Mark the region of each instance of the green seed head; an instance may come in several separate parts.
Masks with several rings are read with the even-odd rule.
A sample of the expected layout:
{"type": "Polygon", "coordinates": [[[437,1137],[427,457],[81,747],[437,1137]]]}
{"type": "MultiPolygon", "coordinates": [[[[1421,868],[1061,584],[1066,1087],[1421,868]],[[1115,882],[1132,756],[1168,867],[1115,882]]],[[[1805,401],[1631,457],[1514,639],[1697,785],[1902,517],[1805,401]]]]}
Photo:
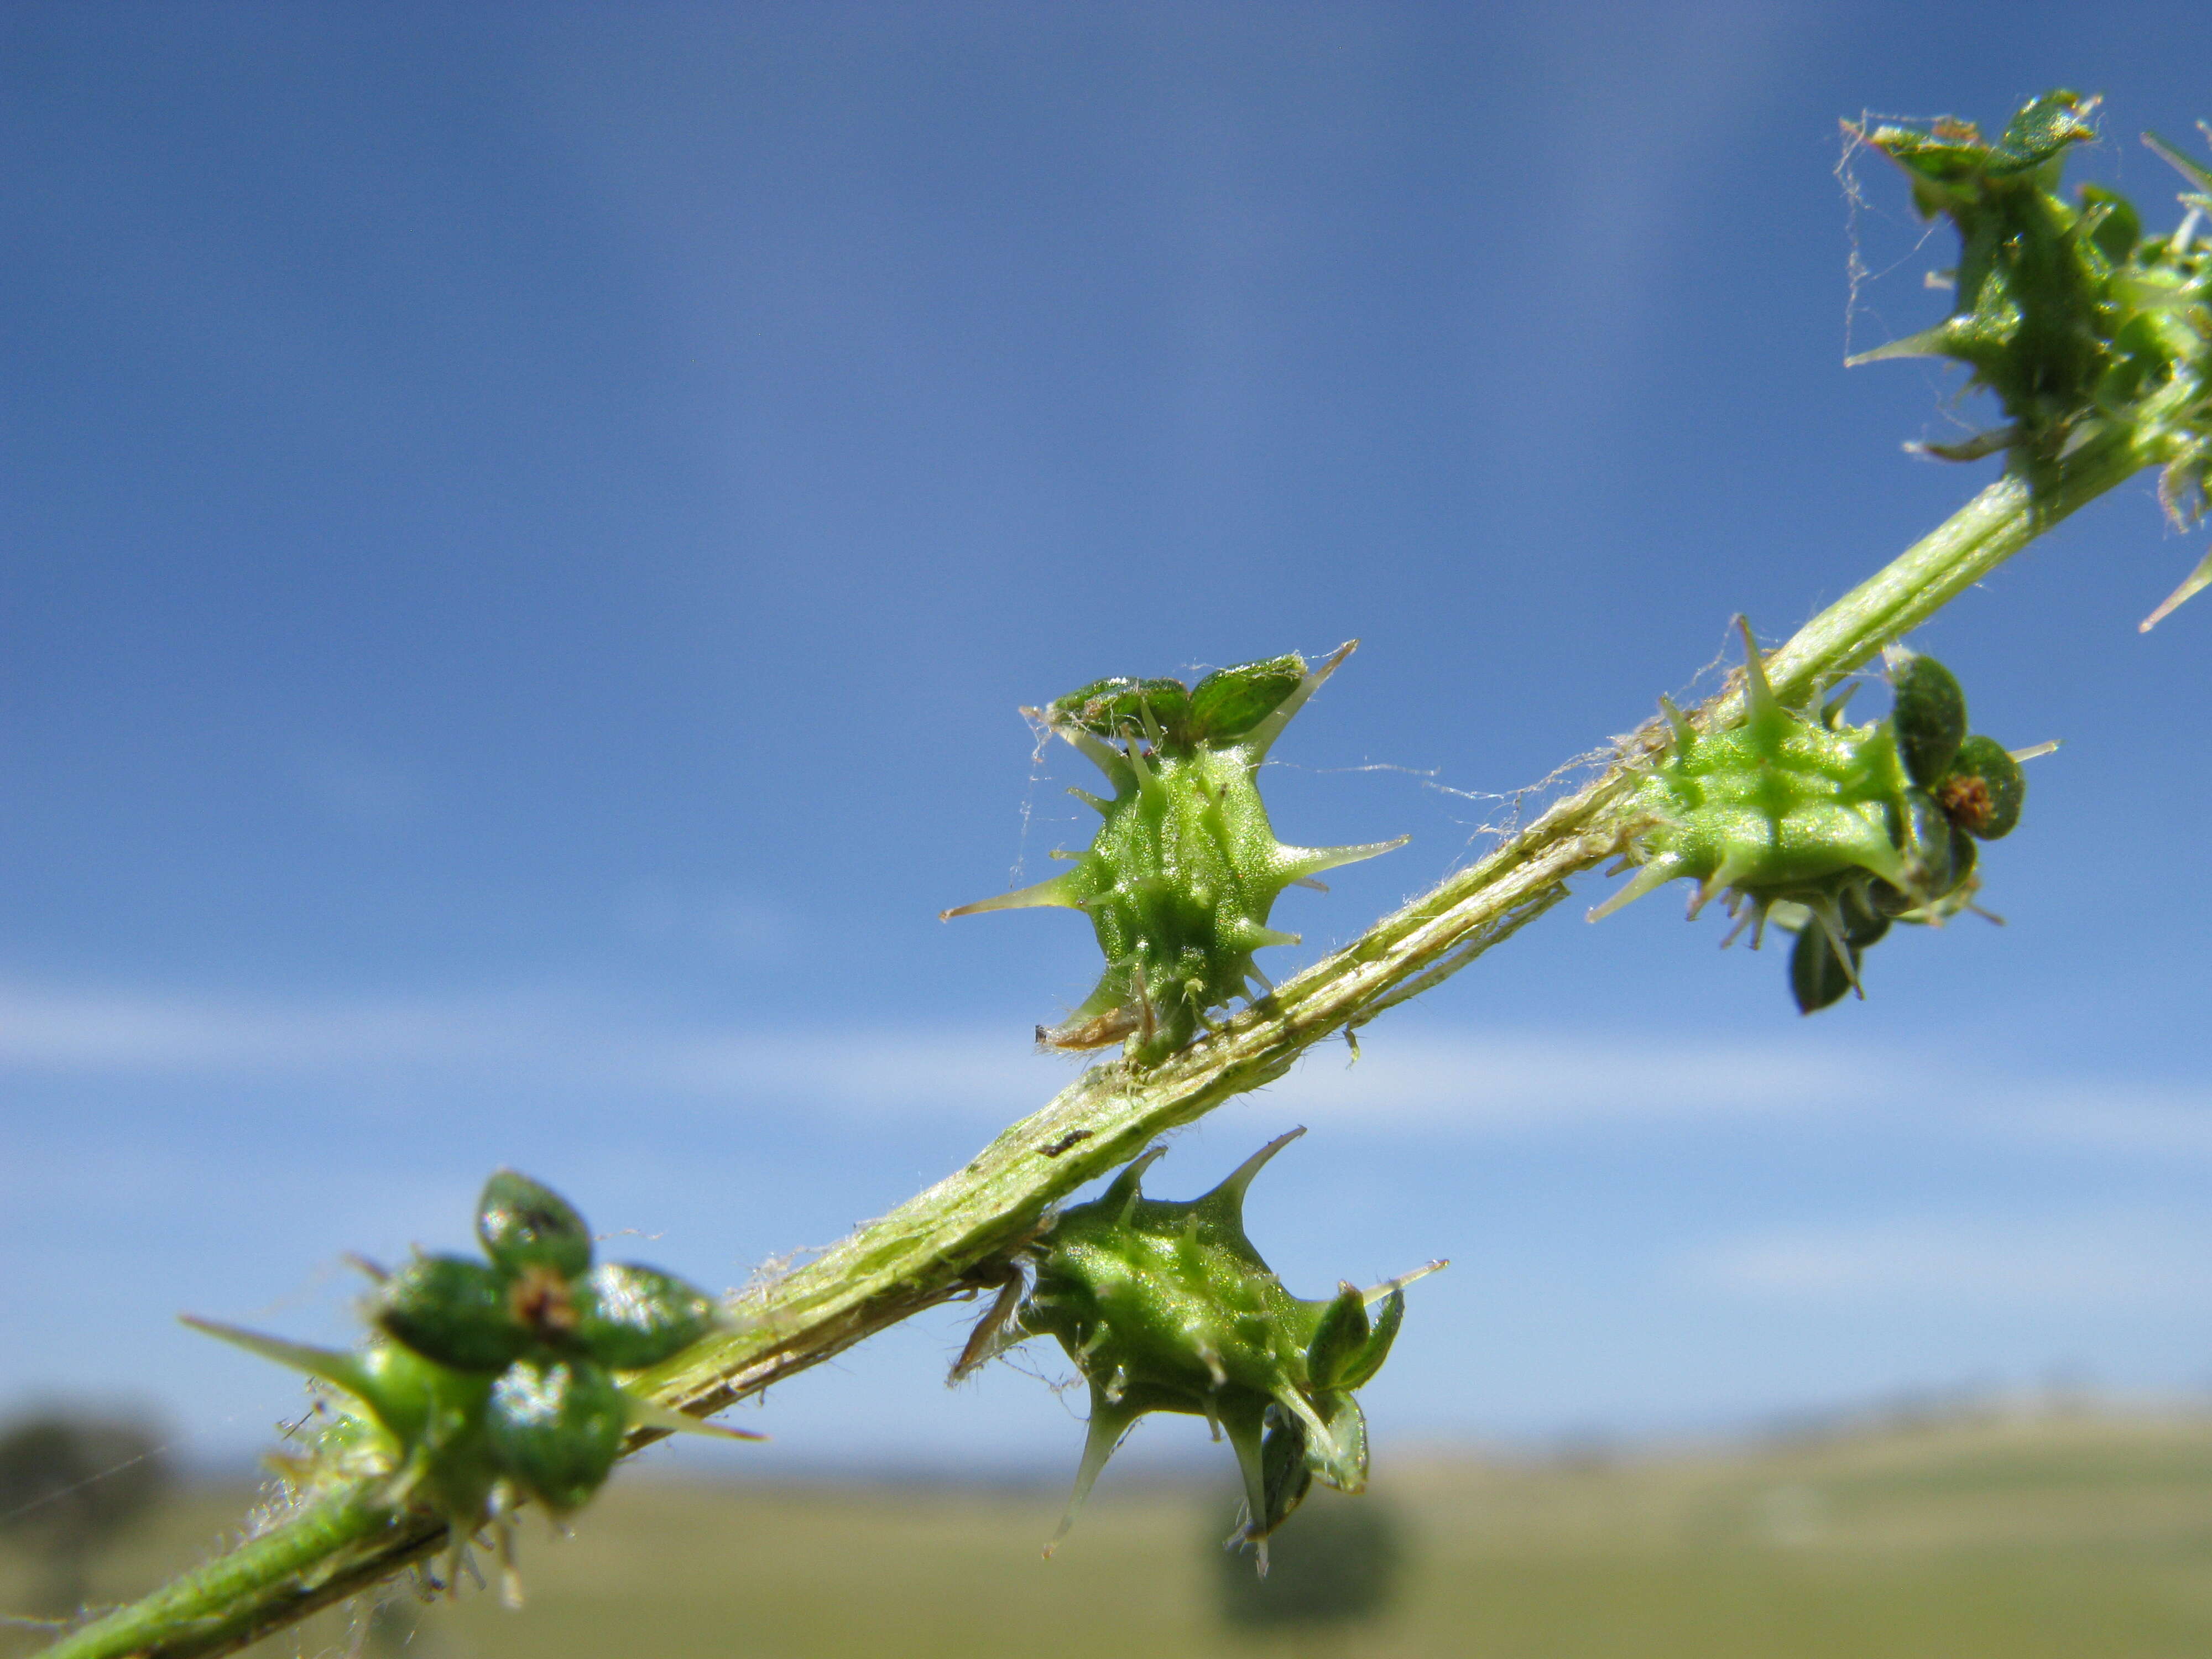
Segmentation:
{"type": "Polygon", "coordinates": [[[1356,1493],[1366,1484],[1367,1446],[1364,1417],[1352,1394],[1381,1368],[1403,1317],[1403,1279],[1364,1293],[1347,1284],[1332,1299],[1307,1301],[1288,1292],[1244,1234],[1242,1215],[1245,1191],[1260,1168],[1301,1130],[1271,1142],[1208,1194],[1188,1202],[1143,1197],[1140,1177],[1162,1148],[1130,1164],[1098,1200],[1064,1211],[1034,1250],[1035,1282],[1017,1320],[1022,1334],[1054,1336],[1089,1382],[1091,1412],[1083,1463],[1059,1535],[1065,1535],[1097,1474],[1137,1418],[1156,1410],[1202,1416],[1232,1443],[1244,1477],[1248,1502],[1238,1540],[1261,1542],[1296,1508],[1314,1480],[1356,1493]],[[1370,1322],[1368,1307],[1379,1300],[1381,1316],[1370,1322]]]}
{"type": "Polygon", "coordinates": [[[1719,896],[1753,932],[1753,949],[1771,914],[1799,933],[1788,969],[1792,994],[1802,1012],[1814,1012],[1859,988],[1861,956],[1898,920],[1938,923],[1967,904],[1976,886],[1974,838],[1996,839],[2015,824],[2025,787],[2018,763],[1991,738],[1967,734],[1966,700],[1949,671],[1926,655],[1893,653],[1893,711],[1887,720],[1856,727],[1842,720],[1840,698],[1812,714],[1784,707],[1769,685],[1747,626],[1743,718],[1719,732],[1701,731],[1666,702],[1674,741],[1640,785],[1635,802],[1645,824],[1626,849],[1628,860],[1644,866],[1622,890],[1590,913],[1595,921],[1678,876],[1698,882],[1690,915],[1719,896]]]}
{"type": "Polygon", "coordinates": [[[1293,654],[1221,670],[1189,690],[1175,679],[1102,679],[1054,702],[1038,718],[1097,765],[1115,790],[1109,799],[1076,791],[1104,820],[1088,850],[1067,857],[1073,867],[1038,885],[944,912],[945,918],[988,910],[1051,905],[1080,909],[1090,918],[1107,964],[1092,994],[1059,1026],[1038,1033],[1052,1047],[1084,1050],[1124,1042],[1132,1059],[1149,1063],[1186,1044],[1223,1008],[1265,983],[1252,955],[1261,946],[1298,942],[1268,925],[1273,904],[1285,887],[1402,844],[1401,841],[1337,848],[1291,848],[1276,841],[1257,787],[1258,769],[1289,720],[1352,648],[1349,644],[1314,671],[1293,654]]]}
{"type": "Polygon", "coordinates": [[[1929,876],[1920,848],[1906,844],[1908,775],[1887,723],[1853,726],[1836,717],[1817,720],[1783,706],[1766,682],[1758,650],[1746,625],[1745,714],[1736,725],[1717,732],[1699,732],[1667,704],[1675,740],[1640,787],[1636,803],[1650,824],[1630,853],[1644,867],[1623,891],[1591,914],[1597,920],[1670,879],[1686,876],[1699,883],[1691,914],[1724,893],[1759,911],[1783,900],[1830,909],[1842,889],[1877,878],[1913,893],[1923,893],[1929,876]]]}

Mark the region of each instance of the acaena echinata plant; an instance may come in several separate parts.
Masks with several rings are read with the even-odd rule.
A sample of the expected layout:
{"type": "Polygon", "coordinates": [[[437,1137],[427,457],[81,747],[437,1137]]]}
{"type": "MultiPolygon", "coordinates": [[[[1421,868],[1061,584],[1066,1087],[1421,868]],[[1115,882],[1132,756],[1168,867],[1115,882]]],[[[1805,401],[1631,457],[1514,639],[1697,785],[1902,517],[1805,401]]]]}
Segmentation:
{"type": "Polygon", "coordinates": [[[1115,792],[1110,799],[1071,789],[1104,820],[1085,852],[1054,854],[1073,867],[1042,883],[942,912],[943,919],[999,909],[1058,905],[1085,913],[1108,963],[1092,994],[1058,1026],[1036,1028],[1041,1045],[1081,1051],[1123,1042],[1133,1059],[1150,1061],[1185,1045],[1222,1008],[1267,984],[1252,954],[1261,946],[1297,945],[1300,938],[1267,925],[1275,899],[1291,884],[1320,887],[1318,873],[1394,849],[1406,840],[1314,849],[1277,842],[1258,787],[1258,774],[1288,722],[1356,647],[1354,641],[1312,669],[1296,653],[1221,669],[1188,689],[1176,678],[1102,678],[1028,713],[1096,764],[1115,792]]]}
{"type": "Polygon", "coordinates": [[[1243,1231],[1243,1201],[1252,1180],[1302,1129],[1276,1137],[1198,1200],[1149,1200],[1141,1192],[1142,1175],[1167,1149],[1156,1146],[1127,1166],[1097,1200],[1060,1211],[1015,1265],[1029,1270],[1029,1290],[1008,1316],[1002,1299],[983,1320],[954,1372],[956,1379],[1012,1340],[1050,1334],[1089,1383],[1090,1421],[1075,1486],[1050,1549],[1068,1532],[1098,1474],[1138,1418],[1155,1411],[1200,1415],[1232,1445],[1244,1484],[1244,1509],[1229,1542],[1255,1546],[1260,1571],[1267,1571],[1267,1539],[1298,1507],[1316,1479],[1348,1494],[1364,1491],[1369,1467],[1364,1416],[1352,1395],[1381,1369],[1403,1320],[1403,1285],[1445,1265],[1440,1261],[1365,1291],[1344,1281],[1333,1298],[1308,1300],[1291,1295],[1243,1231]]]}
{"type": "MultiPolygon", "coordinates": [[[[1098,1388],[1108,1346],[1146,1349],[1146,1327],[1085,1313],[1105,1258],[1078,1269],[1076,1245],[1112,1216],[1064,1200],[1139,1158],[1160,1135],[1285,1073],[1306,1049],[1431,988],[1565,898],[1570,879],[1620,857],[1643,867],[1690,854],[1691,833],[1668,840],[1653,781],[1692,760],[1696,744],[1785,712],[1818,731],[1841,684],[2051,526],[2147,468],[2177,517],[2200,512],[2212,453],[2212,252],[2196,239],[2212,176],[2160,141],[2192,187],[2179,228],[2152,235],[2134,208],[2110,191],[2062,192],[2064,155],[2090,131],[2088,103],[2063,92],[2035,100],[1991,143],[1964,121],[1850,130],[1906,169],[1923,213],[1948,218],[1962,241],[1950,319],[1877,356],[1917,350],[1958,359],[2005,407],[2006,422],[1951,458],[2002,457],[2003,473],[1941,526],[1753,664],[1708,700],[1617,740],[1593,778],[1344,947],[1231,1011],[1212,981],[1187,992],[1188,1040],[1168,1043],[1156,987],[1152,1039],[1112,1060],[1092,1066],[1037,1112],[1007,1127],[959,1170],[809,1262],[718,1305],[712,1331],[619,1381],[625,1395],[696,1419],[750,1397],[910,1315],[954,1298],[995,1293],[1006,1316],[994,1333],[1074,1337],[1078,1367],[1098,1388]]],[[[226,1652],[467,1540],[471,1507],[422,1503],[392,1475],[406,1443],[379,1420],[391,1443],[369,1470],[325,1469],[290,1488],[290,1508],[234,1550],[60,1638],[53,1659],[168,1659],[226,1652]]],[[[1363,1335],[1365,1292],[1282,1310],[1264,1345],[1275,1366],[1236,1375],[1217,1346],[1231,1412],[1248,1425],[1261,1398],[1260,1484],[1241,1531],[1262,1531],[1285,1515],[1301,1480],[1354,1477],[1345,1411],[1396,1319],[1388,1296],[1363,1335]]],[[[1888,726],[1910,790],[1929,796],[1967,842],[2005,820],[2010,777],[1971,732],[1944,765],[1948,693],[1901,660],[1891,667],[1898,696],[1935,714],[1893,710],[1888,726]]],[[[1768,893],[1769,911],[1803,910],[1799,941],[1813,938],[1799,1000],[1817,1000],[1857,975],[1855,905],[1882,883],[1937,910],[1962,891],[1927,854],[1932,823],[1888,838],[1917,893],[1869,836],[1850,838],[1869,859],[1831,873],[1844,951],[1801,896],[1768,893]]],[[[1213,1373],[1197,1385],[1185,1355],[1164,1356],[1151,1409],[1203,1409],[1213,1373]]],[[[1124,709],[1109,691],[1099,718],[1169,726],[1147,693],[1124,709]]],[[[1152,1257],[1134,1206],[1129,1232],[1105,1238],[1131,1261],[1152,1257]]],[[[635,1418],[624,1431],[624,1450],[666,1433],[666,1421],[635,1418]]],[[[1132,1407],[1140,1369],[1131,1378],[1104,1423],[1132,1407]]],[[[1707,883],[1717,871],[1686,864],[1671,872],[1707,883]]],[[[1131,1176],[1121,1200],[1146,1205],[1131,1176]]],[[[1119,990],[1100,1012],[1129,1006],[1119,990]]]]}
{"type": "Polygon", "coordinates": [[[1978,842],[2001,839],[2017,825],[2027,787],[2021,762],[2056,747],[2053,744],[2014,751],[1966,729],[1966,700],[1955,676],[1931,656],[1891,649],[1894,706],[1889,717],[1855,726],[1843,717],[1853,686],[1825,701],[1816,682],[1801,709],[1788,706],[1769,684],[1747,623],[1739,617],[1746,647],[1742,717],[1717,729],[1697,729],[1668,697],[1660,699],[1672,742],[1648,769],[1634,803],[1642,817],[1625,838],[1621,868],[1638,867],[1634,878],[1589,914],[1598,921],[1677,877],[1694,880],[1690,919],[1719,897],[1755,950],[1771,915],[1796,934],[1788,973],[1800,1012],[1811,1014],[1857,989],[1862,955],[1898,921],[1935,926],[1974,904],[1978,842]]]}
{"type": "MultiPolygon", "coordinates": [[[[2212,468],[2212,417],[2206,391],[2207,315],[2212,315],[2212,242],[2199,236],[2212,206],[2212,172],[2154,134],[2143,141],[2195,187],[2180,197],[2186,213],[2170,234],[2148,234],[2137,208],[2117,191],[2083,184],[2070,201],[2059,190],[2067,153],[2097,135],[2092,119],[2098,100],[2060,88],[2029,102],[1991,143],[1970,122],[1952,118],[1844,130],[1892,159],[1907,175],[1918,213],[1948,219],[1960,240],[1958,264],[1944,274],[1956,297],[1951,314],[1938,324],[1850,359],[1855,364],[1903,357],[1946,357],[1971,369],[1971,385],[1995,395],[2008,420],[1958,444],[1920,445],[1924,453],[1955,461],[2005,453],[2014,471],[2035,485],[2056,485],[2083,451],[2118,437],[2149,449],[2142,465],[2159,466],[2160,499],[2178,524],[2202,517],[2212,468]]],[[[2146,631],[2212,580],[2210,556],[2143,622],[2146,631]]]]}

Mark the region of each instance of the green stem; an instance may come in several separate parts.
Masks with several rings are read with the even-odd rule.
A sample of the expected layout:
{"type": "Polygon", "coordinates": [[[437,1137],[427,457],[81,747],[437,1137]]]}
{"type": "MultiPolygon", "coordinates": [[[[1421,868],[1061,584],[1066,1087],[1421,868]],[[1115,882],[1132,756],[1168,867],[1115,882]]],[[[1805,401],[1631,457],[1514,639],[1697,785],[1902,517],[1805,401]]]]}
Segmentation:
{"type": "Polygon", "coordinates": [[[47,1655],[163,1656],[167,1659],[230,1653],[399,1571],[444,1544],[445,1528],[434,1521],[398,1513],[367,1485],[341,1488],[305,1506],[271,1528],[141,1600],[87,1626],[46,1650],[47,1655]]]}
{"type": "MultiPolygon", "coordinates": [[[[962,1169],[801,1267],[748,1293],[735,1308],[733,1327],[645,1376],[662,1401],[702,1416],[755,1394],[922,1310],[994,1284],[1010,1250],[1037,1231],[1054,1203],[1223,1102],[1283,1076],[1304,1050],[1439,982],[1567,896],[1566,880],[1620,851],[1640,768],[1667,740],[1656,720],[1626,739],[1599,775],[1482,857],[1300,975],[1214,1034],[1141,1072],[1121,1062],[1094,1066],[1039,1111],[1008,1128],[962,1169]]],[[[317,1502],[238,1550],[63,1639],[47,1659],[175,1659],[226,1652],[410,1565],[447,1541],[440,1522],[395,1513],[356,1489],[317,1502]]],[[[1815,618],[1767,661],[1768,674],[1785,700],[1796,700],[1856,669],[2072,512],[2162,457],[2127,431],[2116,429],[2081,447],[2034,491],[2015,473],[1994,483],[1926,538],[1815,618]]],[[[1737,693],[1728,688],[1692,714],[1701,723],[1729,718],[1737,693]]]]}

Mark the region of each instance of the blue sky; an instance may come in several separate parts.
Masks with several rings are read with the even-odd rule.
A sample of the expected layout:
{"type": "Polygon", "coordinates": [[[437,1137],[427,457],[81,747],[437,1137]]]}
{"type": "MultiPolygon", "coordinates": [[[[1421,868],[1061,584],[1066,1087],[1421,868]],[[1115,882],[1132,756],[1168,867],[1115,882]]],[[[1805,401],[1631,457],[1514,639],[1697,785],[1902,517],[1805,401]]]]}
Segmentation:
{"type": "MultiPolygon", "coordinates": [[[[629,1252],[722,1285],[840,1233],[945,1173],[1070,1075],[1027,1043],[1096,974],[1087,929],[1056,912],[937,922],[1081,836],[1072,754],[1034,755],[1017,708],[1106,672],[1158,673],[1364,641],[1278,750],[1267,788],[1285,839],[1413,842],[1283,903],[1279,975],[1468,858],[1512,797],[1718,659],[1738,610],[1775,640],[1939,520],[1990,474],[1900,453],[1978,417],[1932,370],[1840,359],[1941,314],[1919,273],[1949,258],[1874,160],[1855,216],[1835,178],[1839,115],[1954,112],[1990,123],[2054,83],[2105,93],[2108,140],[2082,162],[2170,223],[2172,179],[2134,139],[2210,113],[2197,8],[1743,4],[1693,7],[40,7],[0,14],[0,1406],[64,1395],[148,1402],[198,1455],[243,1454],[299,1399],[289,1379],[177,1328],[178,1310],[334,1337],[350,1316],[343,1252],[459,1245],[483,1174],[509,1163],[553,1181],[629,1252]]],[[[1153,1187],[1194,1193],[1273,1132],[1312,1125],[1255,1193],[1254,1234],[1297,1289],[1447,1256],[1369,1400],[1379,1443],[1712,1427],[1908,1391],[2069,1378],[2157,1392],[2212,1379],[2212,1099],[2197,1030],[2208,905],[2194,851],[2212,739],[2199,718],[2209,609],[2134,630],[2203,550],[2163,526],[2147,480],[2094,507],[1955,606],[1917,641],[1960,672],[1983,730],[2068,746],[2037,768],[2026,826],[1984,859],[1986,902],[2010,919],[1884,945],[1864,1004],[1798,1019],[1776,953],[1723,952],[1664,895],[1589,928],[1586,896],[1343,1052],[1180,1137],[1153,1187]]],[[[755,1464],[1073,1462],[1072,1407],[1012,1367],[952,1393],[937,1385],[960,1322],[927,1318],[770,1397],[755,1464]]]]}

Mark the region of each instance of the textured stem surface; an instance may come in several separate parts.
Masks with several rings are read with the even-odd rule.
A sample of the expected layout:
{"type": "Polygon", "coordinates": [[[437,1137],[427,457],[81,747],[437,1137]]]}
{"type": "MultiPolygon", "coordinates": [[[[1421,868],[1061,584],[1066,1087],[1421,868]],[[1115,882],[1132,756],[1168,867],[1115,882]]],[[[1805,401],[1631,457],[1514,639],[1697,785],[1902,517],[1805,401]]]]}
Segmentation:
{"type": "MultiPolygon", "coordinates": [[[[1656,720],[1624,740],[1598,776],[1486,854],[1202,1040],[1143,1071],[1120,1062],[1092,1067],[1038,1112],[1007,1128],[963,1168],[806,1264],[747,1294],[736,1307],[734,1326],[644,1376],[663,1402],[702,1415],[756,1393],[920,1310],[989,1285],[1009,1249],[1033,1234],[1057,1201],[1225,1100],[1283,1076],[1305,1048],[1439,982],[1566,896],[1565,881],[1620,850],[1640,768],[1668,739],[1656,720]]],[[[359,1490],[319,1500],[240,1549],[61,1640],[48,1659],[173,1659],[226,1652],[406,1567],[447,1541],[441,1522],[394,1512],[359,1490]]],[[[1860,666],[2064,517],[2161,456],[2123,428],[2083,445],[2035,492],[2012,473],[1987,488],[1933,533],[1813,620],[1765,663],[1776,690],[1790,702],[1860,666]]],[[[1730,687],[1690,715],[1701,726],[1731,717],[1738,694],[1730,687]]]]}

